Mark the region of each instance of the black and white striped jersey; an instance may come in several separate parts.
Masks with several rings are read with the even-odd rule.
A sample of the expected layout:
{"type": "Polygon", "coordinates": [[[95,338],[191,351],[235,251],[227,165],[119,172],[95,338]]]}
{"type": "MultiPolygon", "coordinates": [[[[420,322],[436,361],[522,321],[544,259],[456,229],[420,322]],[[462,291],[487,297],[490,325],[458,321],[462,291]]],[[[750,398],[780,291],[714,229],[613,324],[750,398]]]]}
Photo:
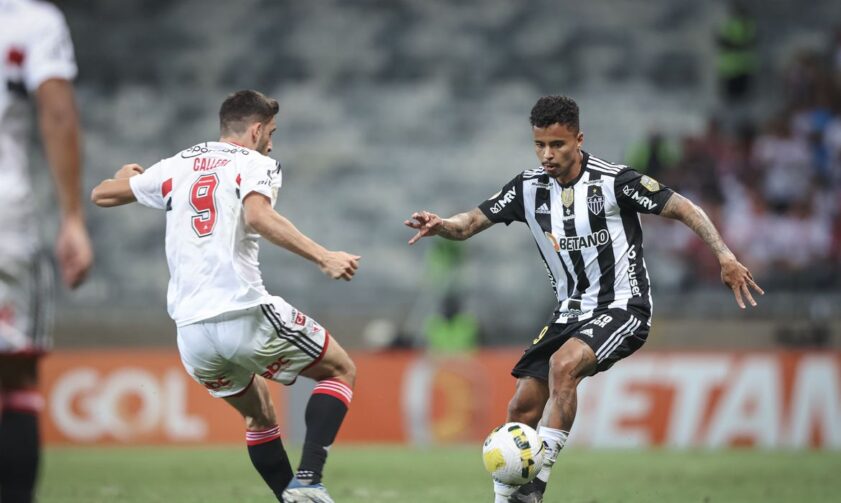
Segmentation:
{"type": "Polygon", "coordinates": [[[522,172],[504,186],[500,192],[478,206],[493,223],[518,221],[528,224],[544,262],[559,303],[556,322],[563,323],[582,320],[592,317],[594,312],[611,308],[631,309],[645,316],[650,316],[652,307],[648,275],[643,255],[643,236],[638,213],[659,213],[674,192],[653,179],[625,166],[610,163],[583,152],[582,169],[578,177],[567,184],[562,184],[547,175],[542,167],[522,172]]]}

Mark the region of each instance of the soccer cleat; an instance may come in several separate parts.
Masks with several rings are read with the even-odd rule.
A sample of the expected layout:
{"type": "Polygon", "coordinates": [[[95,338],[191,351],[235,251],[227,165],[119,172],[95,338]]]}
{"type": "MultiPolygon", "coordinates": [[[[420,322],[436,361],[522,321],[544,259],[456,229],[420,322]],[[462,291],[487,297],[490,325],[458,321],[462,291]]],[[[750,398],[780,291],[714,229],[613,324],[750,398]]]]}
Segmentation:
{"type": "Polygon", "coordinates": [[[509,503],[543,503],[543,494],[545,490],[545,483],[537,479],[521,486],[513,493],[509,499],[509,503]]]}
{"type": "Polygon", "coordinates": [[[284,491],[282,495],[282,499],[283,503],[334,503],[323,484],[319,483],[318,484],[306,485],[300,482],[297,478],[293,478],[290,483],[284,491]]]}

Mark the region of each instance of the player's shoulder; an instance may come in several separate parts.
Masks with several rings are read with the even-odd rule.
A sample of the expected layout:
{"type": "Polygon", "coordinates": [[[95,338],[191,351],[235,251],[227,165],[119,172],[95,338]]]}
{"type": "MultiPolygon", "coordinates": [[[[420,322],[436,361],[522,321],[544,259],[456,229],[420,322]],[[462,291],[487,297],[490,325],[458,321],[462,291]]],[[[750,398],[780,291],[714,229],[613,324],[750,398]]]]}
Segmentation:
{"type": "Polygon", "coordinates": [[[26,23],[27,28],[27,32],[35,34],[43,29],[64,25],[66,24],[64,15],[58,7],[52,3],[41,0],[0,0],[0,12],[6,15],[14,16],[19,23],[26,23]]]}
{"type": "Polygon", "coordinates": [[[608,161],[594,155],[587,153],[587,161],[584,169],[599,174],[601,178],[609,177],[610,178],[615,178],[632,169],[627,166],[622,164],[621,164],[608,161]]]}
{"type": "Polygon", "coordinates": [[[541,165],[541,167],[533,169],[524,170],[524,171],[520,173],[520,177],[524,180],[531,180],[539,178],[545,174],[545,170],[541,165]]]}
{"type": "Polygon", "coordinates": [[[266,155],[264,155],[256,151],[251,151],[253,155],[252,162],[271,170],[280,170],[280,163],[276,160],[266,155]]]}

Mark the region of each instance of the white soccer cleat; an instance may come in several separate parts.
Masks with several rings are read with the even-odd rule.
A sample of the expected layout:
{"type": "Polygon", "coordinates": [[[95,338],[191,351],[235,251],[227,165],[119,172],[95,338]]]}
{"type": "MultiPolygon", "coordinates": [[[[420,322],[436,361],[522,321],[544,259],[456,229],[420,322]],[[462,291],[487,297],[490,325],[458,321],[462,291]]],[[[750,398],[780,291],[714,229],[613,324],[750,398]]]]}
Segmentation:
{"type": "Polygon", "coordinates": [[[325,486],[321,483],[309,485],[302,484],[297,478],[293,478],[289,485],[283,493],[282,498],[283,503],[334,503],[327,491],[325,486]]]}

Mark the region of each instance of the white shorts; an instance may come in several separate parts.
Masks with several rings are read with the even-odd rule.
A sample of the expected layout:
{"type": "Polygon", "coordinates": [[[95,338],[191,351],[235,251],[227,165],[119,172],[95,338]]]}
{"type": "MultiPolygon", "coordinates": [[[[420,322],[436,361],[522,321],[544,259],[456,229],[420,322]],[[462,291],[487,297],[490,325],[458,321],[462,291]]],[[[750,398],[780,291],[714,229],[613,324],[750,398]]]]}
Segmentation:
{"type": "Polygon", "coordinates": [[[0,354],[27,355],[37,356],[44,353],[51,348],[52,344],[53,279],[54,268],[47,254],[35,255],[31,260],[0,259],[0,354]]]}
{"type": "Polygon", "coordinates": [[[318,362],[324,356],[330,336],[322,326],[290,305],[279,297],[272,297],[271,302],[246,309],[228,312],[177,329],[177,342],[182,362],[188,373],[215,397],[230,397],[244,392],[249,386],[255,374],[285,384],[292,384],[302,371],[318,362]]]}

